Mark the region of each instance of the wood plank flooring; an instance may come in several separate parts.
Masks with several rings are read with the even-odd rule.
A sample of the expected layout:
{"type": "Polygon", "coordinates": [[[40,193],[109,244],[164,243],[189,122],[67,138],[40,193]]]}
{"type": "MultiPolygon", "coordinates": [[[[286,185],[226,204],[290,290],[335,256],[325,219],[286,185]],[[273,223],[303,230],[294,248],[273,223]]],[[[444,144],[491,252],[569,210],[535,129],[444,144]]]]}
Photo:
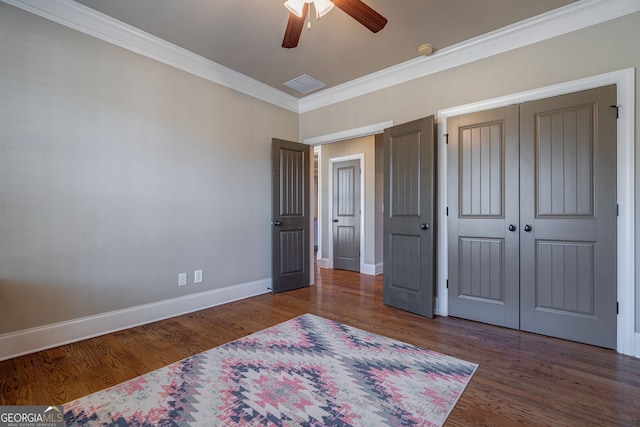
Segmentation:
{"type": "Polygon", "coordinates": [[[348,272],[316,269],[317,285],[281,294],[260,296],[20,357],[0,363],[0,405],[42,405],[61,404],[132,378],[189,356],[308,312],[347,324],[477,363],[480,367],[447,421],[446,426],[640,426],[640,360],[604,349],[448,317],[441,317],[431,320],[383,305],[382,300],[382,278],[362,275],[348,272]]]}

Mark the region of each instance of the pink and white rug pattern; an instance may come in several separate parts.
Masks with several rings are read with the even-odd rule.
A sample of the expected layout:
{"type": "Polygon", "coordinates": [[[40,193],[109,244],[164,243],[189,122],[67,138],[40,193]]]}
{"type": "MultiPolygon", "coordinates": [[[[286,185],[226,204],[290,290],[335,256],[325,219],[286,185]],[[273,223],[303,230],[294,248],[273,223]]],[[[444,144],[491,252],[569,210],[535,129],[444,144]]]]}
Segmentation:
{"type": "Polygon", "coordinates": [[[296,318],[172,364],[134,379],[65,404],[65,420],[68,426],[397,426],[442,426],[477,368],[474,364],[309,314],[296,318]]]}

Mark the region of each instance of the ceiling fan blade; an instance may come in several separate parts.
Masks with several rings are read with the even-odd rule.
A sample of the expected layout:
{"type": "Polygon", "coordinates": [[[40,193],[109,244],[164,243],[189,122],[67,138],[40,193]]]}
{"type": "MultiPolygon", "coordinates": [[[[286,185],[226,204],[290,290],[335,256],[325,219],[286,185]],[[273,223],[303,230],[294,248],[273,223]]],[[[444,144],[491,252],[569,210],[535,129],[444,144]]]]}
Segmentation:
{"type": "Polygon", "coordinates": [[[360,0],[333,0],[333,3],[339,8],[373,32],[376,33],[385,27],[388,20],[360,0]]]}
{"type": "Polygon", "coordinates": [[[302,17],[299,17],[293,13],[290,13],[282,44],[282,48],[295,48],[298,44],[305,21],[307,14],[309,5],[305,2],[302,13],[302,17]]]}

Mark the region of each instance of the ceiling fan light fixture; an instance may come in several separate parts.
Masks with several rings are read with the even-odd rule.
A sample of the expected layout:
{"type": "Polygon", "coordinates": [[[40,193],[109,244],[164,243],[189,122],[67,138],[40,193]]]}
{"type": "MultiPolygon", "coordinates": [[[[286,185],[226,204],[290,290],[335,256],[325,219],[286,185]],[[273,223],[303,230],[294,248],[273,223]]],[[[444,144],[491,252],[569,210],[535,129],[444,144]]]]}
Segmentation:
{"type": "Polygon", "coordinates": [[[361,0],[286,0],[283,5],[290,11],[282,44],[283,48],[289,49],[297,46],[304,26],[307,15],[309,16],[308,27],[310,27],[310,18],[309,3],[314,3],[315,12],[318,19],[327,13],[335,6],[336,6],[372,32],[376,33],[383,29],[387,23],[387,19],[368,6],[361,0]]]}
{"type": "Polygon", "coordinates": [[[303,17],[302,15],[305,2],[305,0],[288,0],[284,2],[284,6],[292,13],[299,17],[303,17]]]}
{"type": "Polygon", "coordinates": [[[317,19],[319,19],[333,9],[334,5],[332,1],[328,0],[313,0],[314,5],[316,12],[317,19]]]}

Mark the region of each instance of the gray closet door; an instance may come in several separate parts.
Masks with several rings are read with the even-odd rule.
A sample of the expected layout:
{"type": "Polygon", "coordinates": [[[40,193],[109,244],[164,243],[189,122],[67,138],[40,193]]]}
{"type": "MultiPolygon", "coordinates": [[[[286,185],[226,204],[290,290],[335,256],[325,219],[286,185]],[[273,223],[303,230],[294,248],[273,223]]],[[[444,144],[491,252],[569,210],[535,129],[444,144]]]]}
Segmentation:
{"type": "Polygon", "coordinates": [[[519,328],[519,189],[518,184],[519,162],[518,129],[518,106],[510,106],[449,119],[448,160],[448,278],[449,288],[448,307],[451,315],[512,328],[519,328]]]}
{"type": "Polygon", "coordinates": [[[360,180],[360,160],[351,160],[349,161],[337,162],[333,164],[333,198],[332,203],[333,207],[332,218],[333,244],[333,268],[360,272],[360,201],[361,197],[360,180]]]}
{"type": "Polygon", "coordinates": [[[310,201],[309,197],[310,155],[311,148],[307,145],[273,138],[272,144],[272,289],[274,293],[308,286],[310,281],[310,250],[309,246],[310,226],[310,201]]]}
{"type": "Polygon", "coordinates": [[[433,318],[434,276],[434,235],[435,165],[434,116],[386,129],[384,133],[384,157],[385,161],[384,180],[384,253],[383,300],[386,304],[428,317],[433,318]]]}
{"type": "Polygon", "coordinates": [[[448,154],[449,311],[451,315],[610,348],[616,348],[617,315],[616,220],[616,111],[610,107],[616,104],[616,87],[610,86],[450,119],[448,154]]]}
{"type": "Polygon", "coordinates": [[[616,111],[610,107],[616,104],[616,86],[601,88],[523,104],[520,111],[521,139],[521,329],[557,337],[610,348],[616,348],[616,302],[617,298],[616,239],[616,111]]]}

